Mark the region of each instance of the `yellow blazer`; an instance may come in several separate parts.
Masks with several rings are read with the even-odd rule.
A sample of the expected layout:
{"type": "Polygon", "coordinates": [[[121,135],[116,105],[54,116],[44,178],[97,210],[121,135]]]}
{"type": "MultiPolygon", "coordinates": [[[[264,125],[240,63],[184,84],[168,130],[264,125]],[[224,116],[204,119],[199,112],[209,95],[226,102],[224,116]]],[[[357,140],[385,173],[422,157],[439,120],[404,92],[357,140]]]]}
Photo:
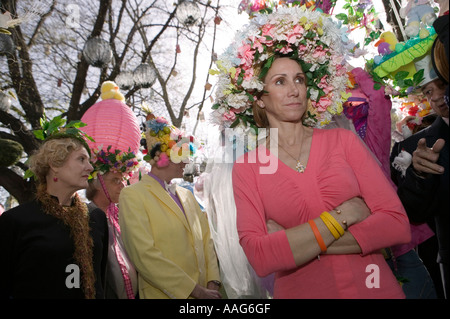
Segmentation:
{"type": "Polygon", "coordinates": [[[172,298],[187,299],[197,283],[206,288],[207,281],[220,280],[218,265],[213,243],[210,234],[208,222],[191,192],[185,188],[177,186],[176,191],[185,211],[186,216],[167,192],[154,178],[144,174],[141,181],[122,189],[119,200],[119,221],[122,239],[127,253],[138,272],[139,297],[146,299],[172,298]]]}

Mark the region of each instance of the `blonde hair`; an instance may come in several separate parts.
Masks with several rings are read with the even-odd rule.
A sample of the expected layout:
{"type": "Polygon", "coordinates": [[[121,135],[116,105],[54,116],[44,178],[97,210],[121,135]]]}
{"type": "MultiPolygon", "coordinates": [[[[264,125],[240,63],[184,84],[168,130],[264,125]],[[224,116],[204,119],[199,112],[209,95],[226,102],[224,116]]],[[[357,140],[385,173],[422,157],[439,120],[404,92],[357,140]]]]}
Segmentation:
{"type": "Polygon", "coordinates": [[[34,155],[31,156],[29,163],[29,167],[36,177],[38,183],[46,184],[46,177],[50,169],[50,165],[53,165],[57,167],[63,166],[70,153],[85,146],[79,141],[72,138],[54,138],[56,139],[51,139],[44,142],[34,155]]]}

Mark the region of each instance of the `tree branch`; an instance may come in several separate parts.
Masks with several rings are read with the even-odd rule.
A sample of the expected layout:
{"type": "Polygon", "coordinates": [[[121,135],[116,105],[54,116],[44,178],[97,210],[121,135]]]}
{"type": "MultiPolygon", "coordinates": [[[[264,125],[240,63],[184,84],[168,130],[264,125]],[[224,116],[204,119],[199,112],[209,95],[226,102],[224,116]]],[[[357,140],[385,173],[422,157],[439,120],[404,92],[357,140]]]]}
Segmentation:
{"type": "Polygon", "coordinates": [[[52,13],[55,8],[56,2],[56,0],[53,0],[52,4],[50,8],[46,13],[41,16],[41,18],[37,24],[35,29],[32,35],[29,40],[27,45],[28,49],[34,44],[35,39],[39,33],[40,28],[42,27],[47,17],[49,17],[52,13]]]}
{"type": "MultiPolygon", "coordinates": [[[[81,59],[77,66],[77,70],[72,92],[72,97],[70,101],[69,108],[67,114],[67,121],[76,120],[80,118],[83,114],[79,109],[82,92],[84,88],[88,69],[89,65],[82,55],[81,59]]],[[[106,19],[107,13],[111,5],[111,0],[100,0],[98,15],[91,33],[89,38],[95,37],[100,35],[103,28],[104,23],[106,19]]],[[[85,102],[82,109],[86,110],[95,103],[98,97],[96,99],[94,95],[87,100],[92,104],[89,105],[85,102]]]]}

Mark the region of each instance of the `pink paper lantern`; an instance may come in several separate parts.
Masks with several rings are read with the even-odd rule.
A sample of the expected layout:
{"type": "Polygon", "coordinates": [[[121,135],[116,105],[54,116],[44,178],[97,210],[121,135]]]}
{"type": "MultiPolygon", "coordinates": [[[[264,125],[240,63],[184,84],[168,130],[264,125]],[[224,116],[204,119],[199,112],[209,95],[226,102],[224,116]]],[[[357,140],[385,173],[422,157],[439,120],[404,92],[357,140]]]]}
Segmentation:
{"type": "Polygon", "coordinates": [[[131,109],[124,102],[114,99],[107,99],[99,102],[90,107],[80,120],[88,125],[81,129],[94,139],[95,142],[88,141],[90,149],[98,149],[102,144],[105,151],[110,144],[112,152],[117,149],[124,152],[128,152],[129,147],[136,155],[140,146],[141,134],[137,118],[131,109]]]}

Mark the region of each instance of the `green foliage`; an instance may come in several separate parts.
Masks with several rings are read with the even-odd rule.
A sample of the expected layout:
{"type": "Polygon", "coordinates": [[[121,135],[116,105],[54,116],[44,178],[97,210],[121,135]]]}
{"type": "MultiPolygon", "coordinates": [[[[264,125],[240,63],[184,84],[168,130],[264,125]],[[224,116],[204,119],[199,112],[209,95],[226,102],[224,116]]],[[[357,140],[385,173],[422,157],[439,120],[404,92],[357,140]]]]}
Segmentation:
{"type": "Polygon", "coordinates": [[[259,79],[263,79],[269,70],[274,60],[275,56],[270,56],[272,57],[268,58],[263,67],[259,75],[259,79]]]}
{"type": "Polygon", "coordinates": [[[365,40],[364,45],[368,45],[369,43],[373,42],[379,38],[381,34],[381,31],[379,30],[377,31],[371,31],[368,36],[365,40]]]}
{"type": "Polygon", "coordinates": [[[66,120],[58,116],[49,121],[44,113],[44,115],[40,120],[40,124],[42,129],[33,131],[35,137],[41,140],[44,140],[51,136],[64,133],[64,134],[71,135],[78,138],[83,137],[91,141],[94,141],[92,137],[89,136],[78,128],[86,126],[87,125],[79,120],[75,120],[70,122],[64,127],[63,127],[66,122],[66,120]]]}

